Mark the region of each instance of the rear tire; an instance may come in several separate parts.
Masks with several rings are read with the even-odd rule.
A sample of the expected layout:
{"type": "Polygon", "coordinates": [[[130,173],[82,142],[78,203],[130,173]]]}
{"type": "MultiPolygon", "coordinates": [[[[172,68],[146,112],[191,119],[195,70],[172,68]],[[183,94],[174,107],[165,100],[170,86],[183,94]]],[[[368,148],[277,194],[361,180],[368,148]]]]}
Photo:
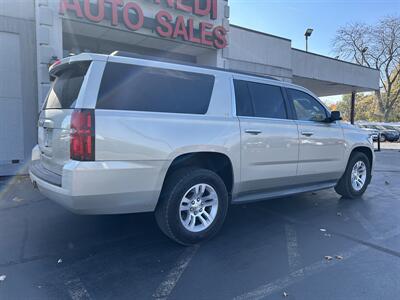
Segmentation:
{"type": "Polygon", "coordinates": [[[212,237],[220,230],[224,222],[228,209],[228,193],[225,185],[222,179],[215,173],[207,169],[193,168],[187,168],[176,171],[167,177],[155,213],[156,220],[163,233],[173,240],[183,245],[191,245],[196,244],[212,237]]]}
{"type": "Polygon", "coordinates": [[[356,152],[351,155],[346,170],[342,177],[339,181],[335,188],[336,192],[346,198],[350,198],[351,199],[360,197],[363,195],[369,184],[371,179],[371,164],[367,156],[363,153],[359,152],[356,152]]]}

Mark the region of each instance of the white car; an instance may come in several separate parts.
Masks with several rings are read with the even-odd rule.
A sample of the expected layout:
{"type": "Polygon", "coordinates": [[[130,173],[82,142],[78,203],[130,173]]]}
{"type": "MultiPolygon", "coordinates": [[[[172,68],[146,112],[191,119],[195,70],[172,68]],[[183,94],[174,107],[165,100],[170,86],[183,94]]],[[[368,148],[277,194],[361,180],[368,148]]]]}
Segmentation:
{"type": "Polygon", "coordinates": [[[308,89],[273,79],[219,69],[180,64],[137,57],[129,54],[116,52],[112,55],[82,54],[64,59],[58,64],[50,68],[50,73],[55,79],[39,117],[39,143],[33,150],[30,171],[31,180],[45,196],[79,214],[114,214],[155,211],[157,221],[164,233],[177,242],[187,245],[199,242],[214,235],[222,227],[229,205],[336,187],[336,191],[345,197],[352,198],[362,196],[370,182],[374,155],[372,140],[363,130],[340,122],[340,113],[329,111],[308,89]]]}

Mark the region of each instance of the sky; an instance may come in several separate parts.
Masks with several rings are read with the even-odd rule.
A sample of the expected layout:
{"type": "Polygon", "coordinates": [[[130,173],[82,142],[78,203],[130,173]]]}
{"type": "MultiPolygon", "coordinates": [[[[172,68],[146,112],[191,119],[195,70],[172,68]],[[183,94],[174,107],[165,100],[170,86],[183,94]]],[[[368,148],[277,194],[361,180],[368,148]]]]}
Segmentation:
{"type": "MultiPolygon", "coordinates": [[[[304,33],[307,28],[312,28],[315,30],[309,40],[309,51],[324,55],[336,57],[332,50],[332,41],[338,28],[349,23],[358,22],[364,22],[370,24],[376,23],[381,17],[389,15],[400,14],[400,0],[305,0],[301,1],[291,0],[229,0],[230,10],[230,23],[290,39],[292,40],[292,47],[305,50],[305,40],[304,33]]],[[[326,97],[324,100],[329,103],[333,103],[338,101],[341,97],[326,97]]]]}
{"type": "Polygon", "coordinates": [[[325,55],[334,56],[332,49],[332,41],[338,28],[352,22],[364,22],[372,24],[376,22],[380,18],[387,15],[400,14],[400,0],[309,0],[305,1],[287,0],[229,0],[230,10],[230,23],[275,35],[287,38],[292,40],[292,47],[305,50],[305,42],[304,33],[307,28],[313,28],[314,31],[309,41],[309,51],[325,55]]]}

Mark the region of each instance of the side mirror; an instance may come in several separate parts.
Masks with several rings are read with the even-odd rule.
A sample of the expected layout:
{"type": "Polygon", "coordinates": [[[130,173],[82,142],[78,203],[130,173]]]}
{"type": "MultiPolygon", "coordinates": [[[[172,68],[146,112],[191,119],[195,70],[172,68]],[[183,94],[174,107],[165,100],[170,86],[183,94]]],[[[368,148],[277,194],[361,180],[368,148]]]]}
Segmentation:
{"type": "Polygon", "coordinates": [[[332,111],[331,114],[330,119],[329,117],[331,123],[332,122],[343,120],[342,119],[340,111],[332,111]]]}

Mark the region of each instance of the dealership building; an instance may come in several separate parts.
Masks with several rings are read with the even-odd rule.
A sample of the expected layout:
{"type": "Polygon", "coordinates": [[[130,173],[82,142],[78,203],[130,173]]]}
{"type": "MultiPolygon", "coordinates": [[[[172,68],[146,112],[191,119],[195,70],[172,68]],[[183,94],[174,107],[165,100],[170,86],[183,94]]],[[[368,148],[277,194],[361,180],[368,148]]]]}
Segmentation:
{"type": "Polygon", "coordinates": [[[230,9],[228,0],[25,0],[0,0],[0,175],[10,175],[22,172],[29,161],[31,149],[37,142],[37,122],[39,110],[51,85],[47,68],[57,59],[82,52],[109,53],[118,50],[190,63],[246,72],[262,76],[270,76],[306,87],[319,96],[325,96],[377,90],[379,86],[379,71],[325,56],[291,48],[291,40],[233,25],[229,20],[230,9]]]}

